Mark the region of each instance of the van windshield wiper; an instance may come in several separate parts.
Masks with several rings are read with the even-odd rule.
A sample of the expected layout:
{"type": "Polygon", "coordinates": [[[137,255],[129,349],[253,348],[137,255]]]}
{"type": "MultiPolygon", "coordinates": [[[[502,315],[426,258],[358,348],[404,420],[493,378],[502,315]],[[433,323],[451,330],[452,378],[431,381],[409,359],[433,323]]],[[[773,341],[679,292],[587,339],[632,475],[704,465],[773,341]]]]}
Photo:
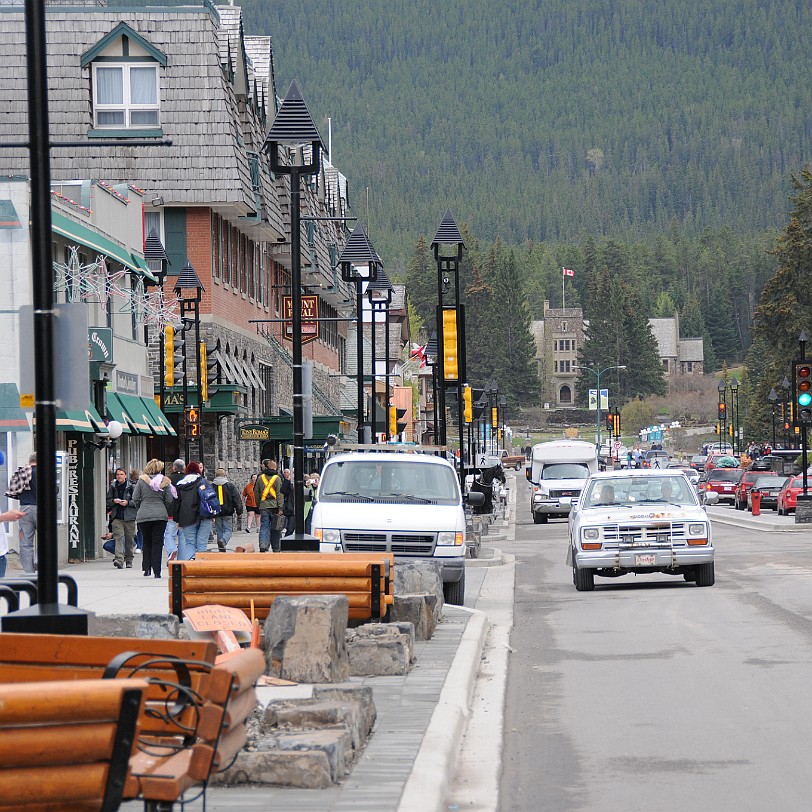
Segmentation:
{"type": "Polygon", "coordinates": [[[415,495],[399,493],[382,493],[378,496],[388,498],[399,498],[405,501],[417,502],[425,504],[430,504],[433,500],[415,495]]]}
{"type": "Polygon", "coordinates": [[[336,491],[332,492],[326,493],[322,495],[322,502],[326,497],[339,496],[344,496],[356,498],[364,500],[369,502],[374,501],[373,497],[355,492],[343,491],[336,491]]]}

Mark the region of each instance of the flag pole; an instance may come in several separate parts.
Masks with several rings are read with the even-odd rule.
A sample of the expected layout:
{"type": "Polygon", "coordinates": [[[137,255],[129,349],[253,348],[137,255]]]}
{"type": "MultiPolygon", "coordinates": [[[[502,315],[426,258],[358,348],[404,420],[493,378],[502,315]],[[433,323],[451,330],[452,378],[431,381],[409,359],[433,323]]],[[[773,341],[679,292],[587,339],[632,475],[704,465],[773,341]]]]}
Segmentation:
{"type": "Polygon", "coordinates": [[[562,266],[562,309],[565,309],[565,280],[566,278],[564,270],[562,266]]]}

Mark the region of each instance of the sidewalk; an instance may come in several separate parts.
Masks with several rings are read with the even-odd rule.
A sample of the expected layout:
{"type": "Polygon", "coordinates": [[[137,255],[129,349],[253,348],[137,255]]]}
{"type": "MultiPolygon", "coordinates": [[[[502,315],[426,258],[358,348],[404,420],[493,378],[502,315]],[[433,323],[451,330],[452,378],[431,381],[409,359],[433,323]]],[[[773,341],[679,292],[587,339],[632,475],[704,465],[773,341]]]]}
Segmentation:
{"type": "Polygon", "coordinates": [[[766,532],[812,533],[812,524],[795,524],[794,515],[786,516],[779,516],[776,511],[768,510],[755,517],[749,511],[736,511],[733,507],[721,506],[708,506],[707,511],[709,517],[715,522],[726,525],[766,532]]]}
{"type": "MultiPolygon", "coordinates": [[[[467,562],[465,607],[444,607],[444,619],[430,641],[415,643],[416,663],[404,677],[351,678],[351,682],[371,686],[378,715],[371,738],[352,771],[340,785],[321,790],[249,786],[226,788],[212,787],[207,791],[206,810],[288,810],[292,812],[337,812],[350,809],[354,812],[437,812],[443,810],[465,728],[488,625],[485,615],[474,608],[490,568],[502,565],[502,552],[489,546],[485,536],[481,558],[467,562]]],[[[135,556],[132,569],[114,569],[111,556],[96,562],[63,566],[60,571],[74,576],[79,588],[79,606],[99,614],[164,614],[168,612],[168,582],[165,568],[161,580],[142,575],[140,554],[135,556]]],[[[295,688],[259,688],[260,702],[310,694],[310,686],[302,685],[295,688]]],[[[233,535],[229,547],[257,540],[257,534],[240,531],[233,535]]],[[[190,811],[203,809],[202,798],[185,805],[190,811]]],[[[126,810],[140,809],[142,805],[134,802],[121,806],[126,810]]],[[[498,521],[493,529],[508,525],[498,521]]]]}

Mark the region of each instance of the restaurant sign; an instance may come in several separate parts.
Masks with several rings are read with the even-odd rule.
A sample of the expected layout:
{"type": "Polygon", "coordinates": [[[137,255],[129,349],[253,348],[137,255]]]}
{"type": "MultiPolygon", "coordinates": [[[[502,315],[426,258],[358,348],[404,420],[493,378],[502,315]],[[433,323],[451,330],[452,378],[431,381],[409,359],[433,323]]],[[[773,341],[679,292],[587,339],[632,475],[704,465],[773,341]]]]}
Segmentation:
{"type": "MultiPolygon", "coordinates": [[[[302,344],[315,340],[319,337],[318,308],[318,295],[301,295],[301,338],[302,344]]],[[[283,335],[285,339],[292,341],[293,335],[292,321],[293,315],[293,296],[283,296],[283,317],[285,321],[283,325],[283,335]]]]}
{"type": "Polygon", "coordinates": [[[239,426],[239,440],[252,441],[266,441],[270,439],[270,430],[269,426],[258,424],[247,424],[239,426]]]}

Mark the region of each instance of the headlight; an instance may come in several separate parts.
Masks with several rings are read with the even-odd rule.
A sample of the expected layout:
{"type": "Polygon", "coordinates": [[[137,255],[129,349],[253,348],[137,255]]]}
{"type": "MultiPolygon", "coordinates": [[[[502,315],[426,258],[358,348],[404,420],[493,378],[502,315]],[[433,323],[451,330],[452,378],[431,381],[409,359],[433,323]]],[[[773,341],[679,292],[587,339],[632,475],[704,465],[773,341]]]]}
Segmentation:
{"type": "Polygon", "coordinates": [[[691,536],[706,536],[707,534],[706,525],[703,523],[693,523],[688,525],[688,534],[691,536]]]}
{"type": "Polygon", "coordinates": [[[464,534],[460,532],[443,531],[438,533],[437,538],[437,544],[445,546],[462,546],[464,539],[464,534]]]}
{"type": "Polygon", "coordinates": [[[320,542],[338,544],[341,542],[340,531],[336,529],[331,529],[315,528],[312,532],[315,537],[319,539],[320,542]]]}
{"type": "Polygon", "coordinates": [[[600,530],[597,528],[585,528],[583,531],[583,538],[589,540],[596,540],[600,538],[600,530]]]}

